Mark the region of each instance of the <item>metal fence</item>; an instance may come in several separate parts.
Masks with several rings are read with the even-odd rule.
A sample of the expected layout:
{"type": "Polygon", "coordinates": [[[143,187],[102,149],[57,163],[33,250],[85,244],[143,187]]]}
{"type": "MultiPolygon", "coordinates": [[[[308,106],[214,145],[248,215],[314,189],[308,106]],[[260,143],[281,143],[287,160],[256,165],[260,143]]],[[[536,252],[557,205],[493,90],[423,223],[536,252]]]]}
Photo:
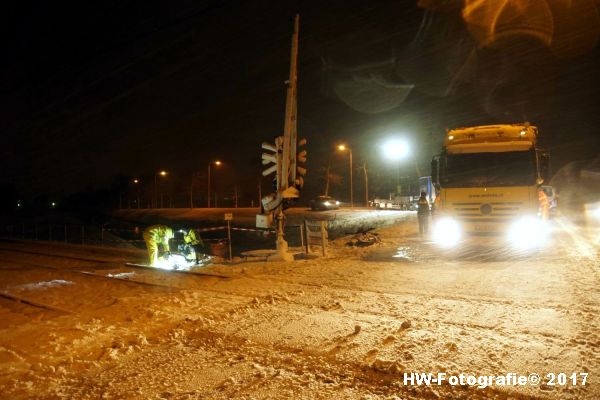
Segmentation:
{"type": "Polygon", "coordinates": [[[144,243],[140,233],[139,238],[133,238],[130,236],[136,232],[133,230],[127,230],[110,228],[103,225],[77,224],[28,223],[20,223],[18,224],[6,225],[2,226],[0,233],[0,237],[12,239],[50,241],[86,245],[113,245],[121,243],[144,243]],[[128,232],[126,239],[120,236],[116,231],[128,232]]]}
{"type": "MultiPolygon", "coordinates": [[[[141,248],[146,247],[143,238],[143,227],[112,226],[107,224],[96,225],[92,224],[62,223],[42,223],[23,222],[0,226],[0,238],[20,240],[48,241],[84,245],[125,247],[133,246],[141,248]]],[[[204,242],[215,244],[228,244],[227,225],[198,229],[204,242]],[[212,237],[215,232],[223,232],[223,237],[212,237]]],[[[232,232],[247,233],[255,239],[269,245],[275,233],[273,230],[231,226],[232,232]]],[[[303,225],[286,225],[286,237],[292,246],[304,246],[304,234],[303,225]]],[[[247,235],[241,237],[248,239],[247,235]]],[[[243,246],[245,243],[237,243],[243,246]]]]}

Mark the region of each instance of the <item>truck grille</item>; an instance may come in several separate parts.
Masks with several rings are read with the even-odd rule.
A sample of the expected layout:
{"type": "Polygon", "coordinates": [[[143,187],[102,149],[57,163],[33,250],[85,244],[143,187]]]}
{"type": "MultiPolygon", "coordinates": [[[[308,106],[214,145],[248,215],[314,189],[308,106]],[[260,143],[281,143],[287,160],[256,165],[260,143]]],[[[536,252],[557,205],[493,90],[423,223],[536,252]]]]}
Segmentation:
{"type": "Polygon", "coordinates": [[[518,215],[523,206],[523,202],[469,202],[467,203],[453,203],[454,212],[457,217],[461,217],[467,219],[470,217],[479,218],[484,217],[494,219],[498,219],[511,218],[518,215]]]}

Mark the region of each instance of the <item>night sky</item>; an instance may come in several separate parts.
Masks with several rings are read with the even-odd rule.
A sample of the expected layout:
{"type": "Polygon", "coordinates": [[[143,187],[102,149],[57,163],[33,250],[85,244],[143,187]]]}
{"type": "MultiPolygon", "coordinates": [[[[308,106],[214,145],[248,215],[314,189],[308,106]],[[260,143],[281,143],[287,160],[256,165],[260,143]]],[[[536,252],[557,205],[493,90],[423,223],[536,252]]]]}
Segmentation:
{"type": "MultiPolygon", "coordinates": [[[[591,160],[600,153],[600,64],[598,3],[581,0],[568,14],[552,3],[543,10],[554,15],[550,26],[539,17],[527,21],[527,15],[514,18],[505,9],[492,41],[488,44],[483,10],[464,11],[471,1],[401,1],[117,1],[93,2],[19,2],[18,8],[4,9],[0,86],[1,148],[0,182],[14,184],[25,196],[44,192],[68,194],[89,187],[107,187],[117,175],[148,178],[158,169],[167,169],[183,191],[193,172],[205,173],[208,161],[218,159],[224,162],[217,188],[222,191],[236,183],[245,197],[253,199],[260,173],[260,144],[282,134],[293,14],[300,13],[298,136],[308,138],[308,170],[306,193],[313,195],[323,191],[323,168],[330,162],[336,174],[347,177],[347,159],[333,149],[342,140],[354,149],[354,163],[368,162],[374,190],[383,194],[390,190],[391,165],[380,158],[379,143],[393,133],[410,140],[416,161],[425,172],[432,155],[439,151],[446,128],[476,124],[530,121],[540,127],[541,146],[552,150],[554,170],[570,162],[591,160]]],[[[546,0],[537,0],[525,13],[544,15],[538,8],[546,0]]],[[[341,185],[332,189],[342,197],[347,190],[341,185]]],[[[402,173],[414,170],[408,161],[402,173]]]]}

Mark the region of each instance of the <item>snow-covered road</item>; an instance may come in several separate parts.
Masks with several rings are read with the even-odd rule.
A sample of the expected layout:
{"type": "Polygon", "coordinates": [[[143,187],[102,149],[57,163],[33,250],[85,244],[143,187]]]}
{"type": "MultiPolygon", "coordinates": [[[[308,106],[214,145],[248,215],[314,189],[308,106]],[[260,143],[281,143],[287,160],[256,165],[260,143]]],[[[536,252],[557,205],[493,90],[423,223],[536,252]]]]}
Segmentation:
{"type": "Polygon", "coordinates": [[[334,241],[328,257],[285,263],[241,263],[234,265],[212,265],[193,275],[128,267],[123,262],[144,259],[144,252],[18,242],[0,242],[0,384],[0,390],[6,398],[376,398],[531,398],[600,399],[600,279],[599,232],[593,228],[584,229],[558,218],[553,242],[543,251],[524,255],[500,246],[495,238],[473,238],[458,251],[444,251],[415,235],[414,221],[378,230],[382,244],[364,248],[347,248],[345,238],[334,241]],[[405,372],[487,375],[539,374],[544,382],[548,373],[589,374],[585,384],[548,385],[496,386],[483,389],[446,383],[429,386],[404,383],[405,372]]]}

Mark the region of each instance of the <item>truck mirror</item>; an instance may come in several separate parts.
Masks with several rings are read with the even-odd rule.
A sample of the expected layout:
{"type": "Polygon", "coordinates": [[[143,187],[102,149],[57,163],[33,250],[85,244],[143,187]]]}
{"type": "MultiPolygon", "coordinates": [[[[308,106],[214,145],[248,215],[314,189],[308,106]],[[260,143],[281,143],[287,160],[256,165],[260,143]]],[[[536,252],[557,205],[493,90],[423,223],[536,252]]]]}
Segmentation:
{"type": "Polygon", "coordinates": [[[550,157],[548,153],[541,153],[540,156],[540,176],[543,180],[548,182],[550,178],[551,171],[550,170],[550,157]]]}

